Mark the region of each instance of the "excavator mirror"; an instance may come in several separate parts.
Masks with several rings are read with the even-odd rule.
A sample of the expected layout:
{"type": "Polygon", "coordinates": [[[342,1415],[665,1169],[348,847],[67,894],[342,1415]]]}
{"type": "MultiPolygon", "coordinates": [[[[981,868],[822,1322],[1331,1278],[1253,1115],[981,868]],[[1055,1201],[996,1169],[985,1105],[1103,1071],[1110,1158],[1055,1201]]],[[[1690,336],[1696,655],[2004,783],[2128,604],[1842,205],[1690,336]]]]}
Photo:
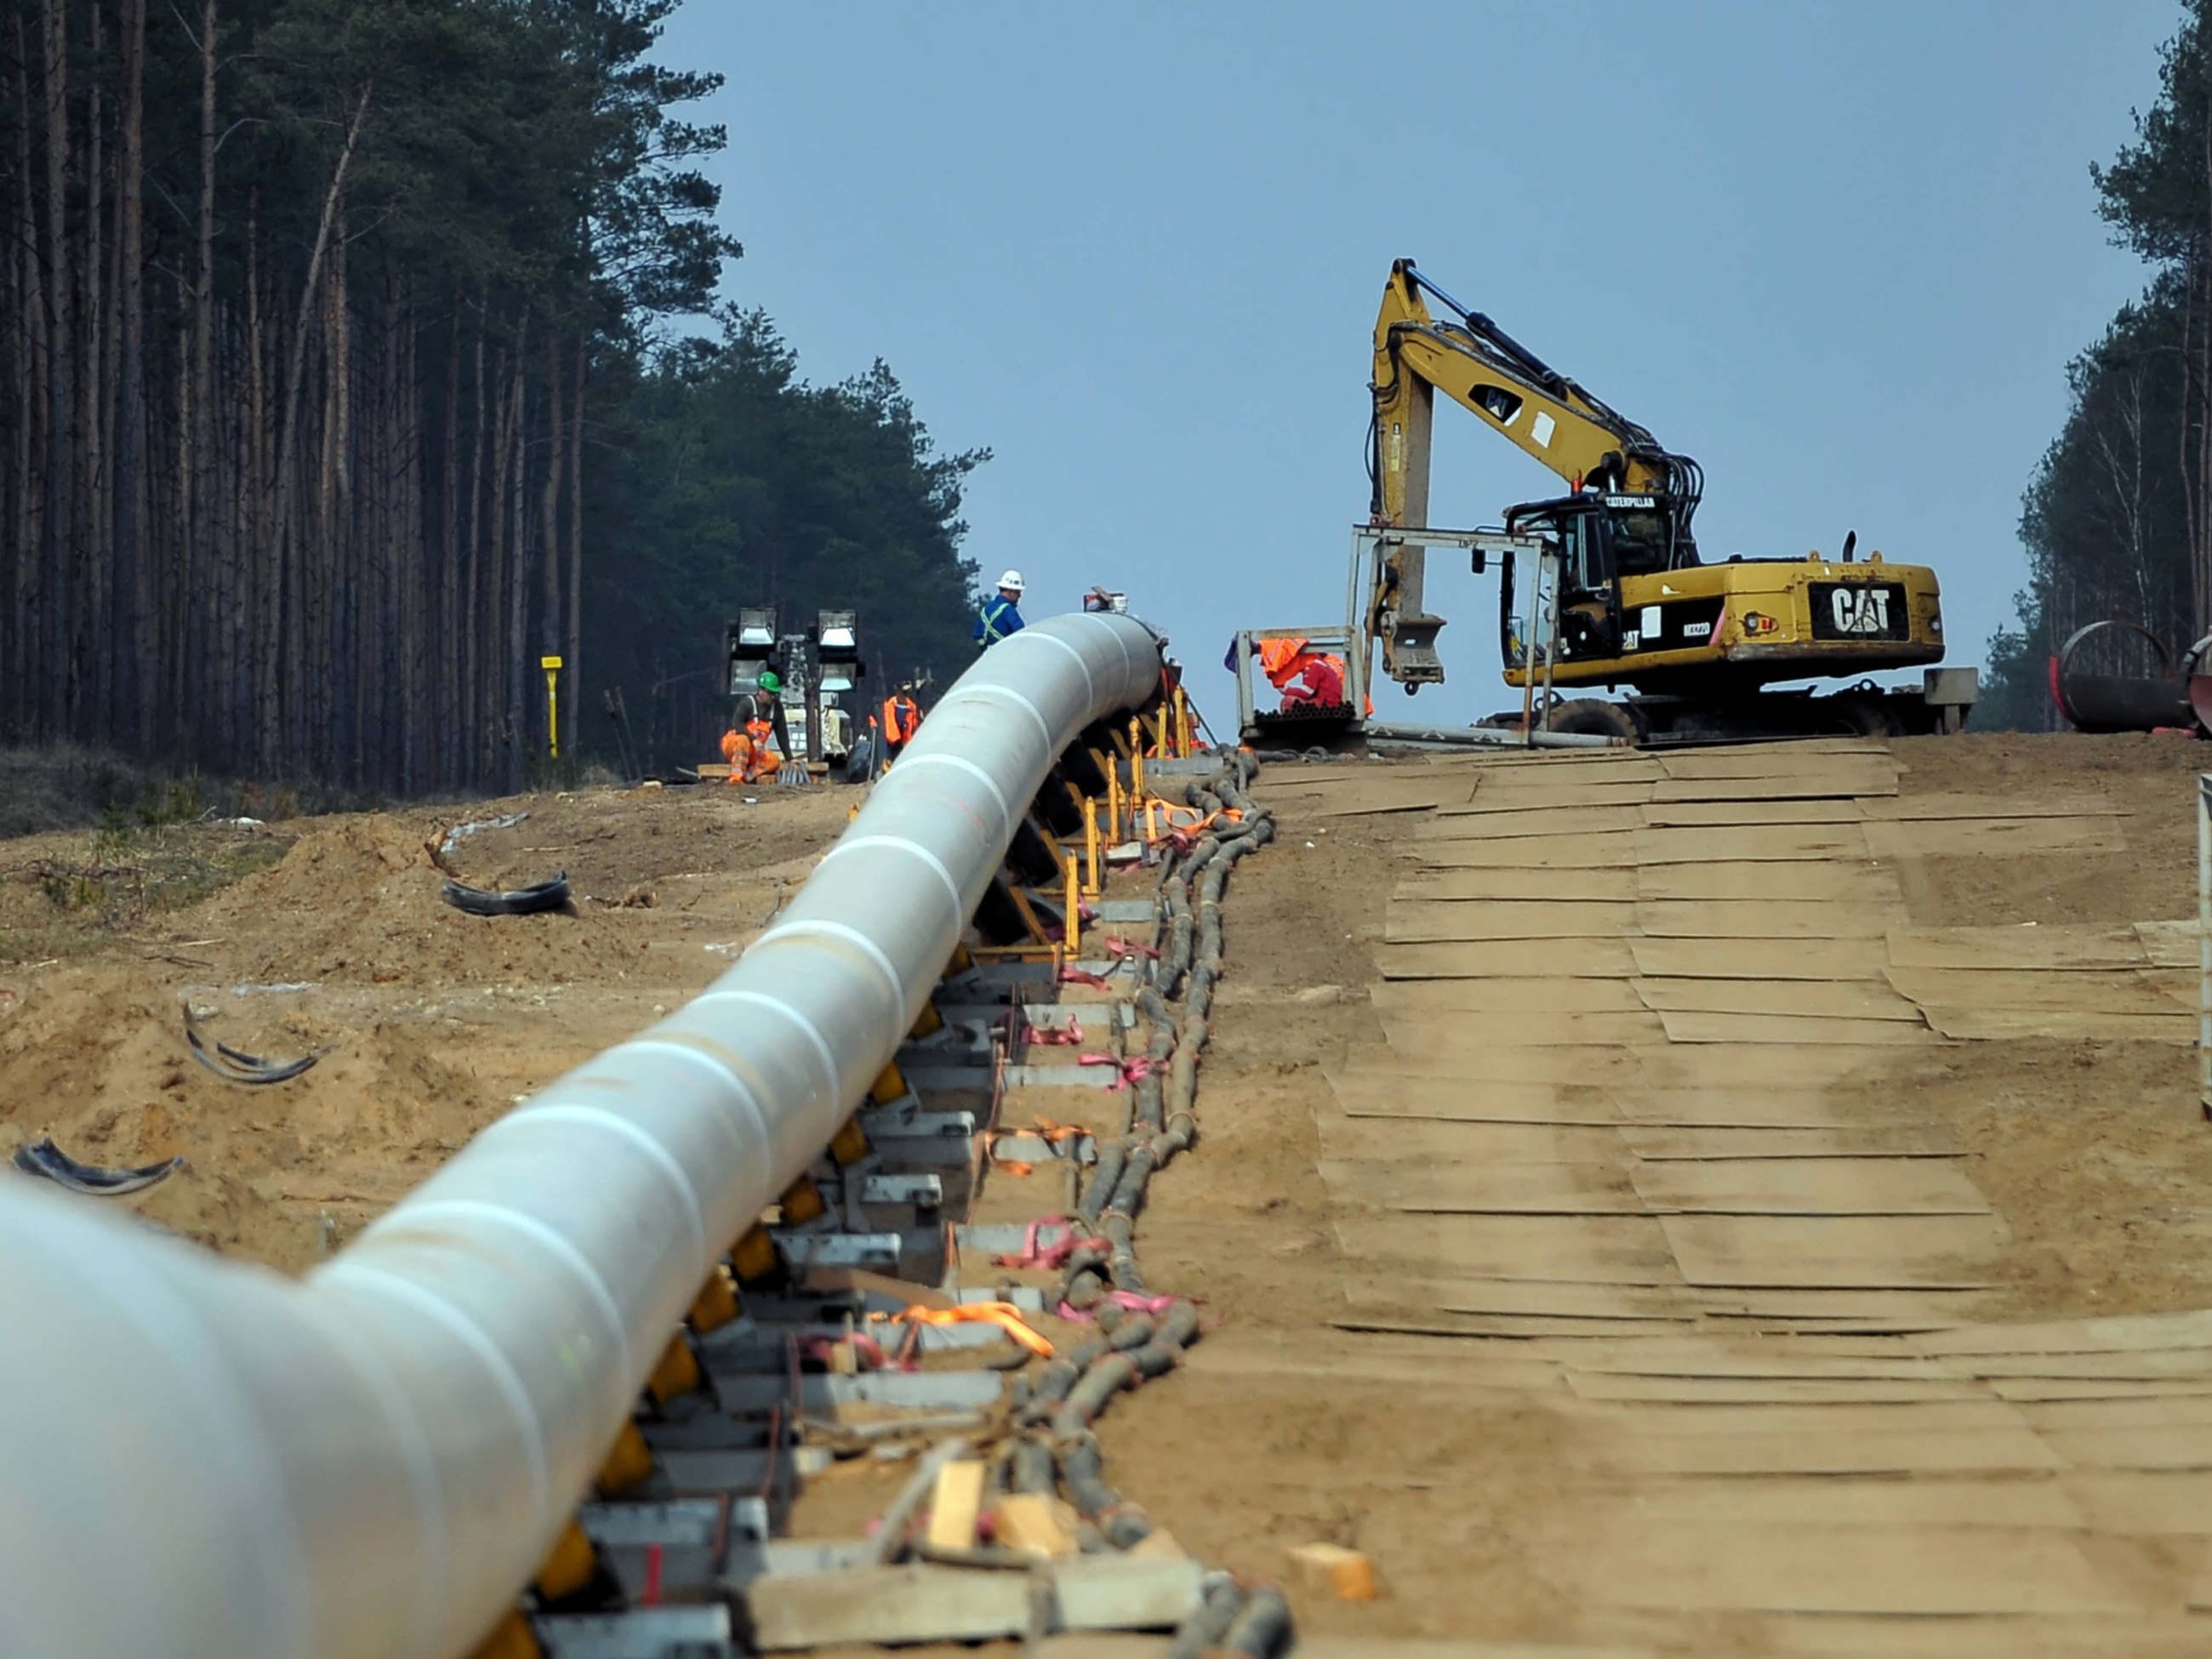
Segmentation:
{"type": "Polygon", "coordinates": [[[1471,550],[1471,568],[1473,574],[1480,575],[1486,573],[1487,563],[1486,550],[1478,545],[1471,550]]]}

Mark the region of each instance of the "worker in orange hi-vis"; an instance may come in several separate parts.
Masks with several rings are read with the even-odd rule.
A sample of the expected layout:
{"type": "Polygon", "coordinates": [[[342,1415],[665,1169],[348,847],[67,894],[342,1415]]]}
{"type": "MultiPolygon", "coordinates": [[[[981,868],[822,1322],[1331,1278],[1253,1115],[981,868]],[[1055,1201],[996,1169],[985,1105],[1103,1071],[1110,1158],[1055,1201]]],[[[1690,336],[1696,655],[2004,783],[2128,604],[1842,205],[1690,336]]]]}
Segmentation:
{"type": "Polygon", "coordinates": [[[1346,666],[1340,657],[1313,651],[1304,640],[1271,639],[1260,642],[1259,655],[1263,672],[1280,694],[1284,708],[1304,705],[1334,707],[1344,704],[1346,666]]]}
{"type": "Polygon", "coordinates": [[[721,738],[721,751],[729,767],[724,781],[727,786],[749,785],[775,775],[783,763],[774,720],[781,688],[780,678],[771,670],[761,674],[757,692],[739,702],[738,713],[744,716],[741,725],[734,724],[721,738]]]}
{"type": "Polygon", "coordinates": [[[884,746],[885,764],[896,757],[917,732],[922,719],[922,710],[909,693],[910,688],[903,684],[885,699],[881,708],[879,732],[884,746]]]}

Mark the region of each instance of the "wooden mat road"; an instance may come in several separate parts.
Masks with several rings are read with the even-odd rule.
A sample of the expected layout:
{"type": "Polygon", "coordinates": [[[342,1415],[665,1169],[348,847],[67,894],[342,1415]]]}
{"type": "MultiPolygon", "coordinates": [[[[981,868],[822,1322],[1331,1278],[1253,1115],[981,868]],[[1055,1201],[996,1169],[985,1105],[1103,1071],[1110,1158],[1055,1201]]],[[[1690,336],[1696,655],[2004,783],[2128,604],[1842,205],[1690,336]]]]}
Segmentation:
{"type": "Polygon", "coordinates": [[[1898,792],[1898,764],[1881,745],[1840,740],[1699,752],[1506,758],[1291,780],[1324,814],[1407,813],[1414,862],[1390,900],[1374,997],[1385,1036],[1327,1069],[1334,1105],[1316,1125],[1346,1276],[1344,1329],[1462,1337],[1468,1386],[1528,1389],[1574,1426],[1559,1476],[1571,1522],[1535,1544],[1530,1569],[1580,1597],[1596,1638],[1632,1631],[1661,1651],[1701,1619],[1741,1617],[1753,1652],[2212,1653],[2212,1313],[2006,1325],[1983,1317],[2008,1231],[1944,1128],[1912,1117],[1909,1087],[1871,1111],[1846,1078],[1908,1075],[1917,1053],[2026,1035],[2192,1041],[2195,933],[2186,924],[1928,930],[1911,925],[1891,862],[1902,857],[2125,848],[2125,818],[2097,804],[1898,792]]]}

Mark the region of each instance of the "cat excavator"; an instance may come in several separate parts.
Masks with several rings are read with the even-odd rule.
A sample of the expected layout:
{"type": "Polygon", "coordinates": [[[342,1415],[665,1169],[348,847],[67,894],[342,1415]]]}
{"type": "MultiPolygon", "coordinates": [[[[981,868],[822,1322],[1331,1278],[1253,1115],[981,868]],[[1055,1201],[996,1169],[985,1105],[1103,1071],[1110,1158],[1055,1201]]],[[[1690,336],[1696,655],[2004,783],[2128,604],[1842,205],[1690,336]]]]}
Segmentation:
{"type": "Polygon", "coordinates": [[[1455,302],[1406,258],[1394,263],[1374,331],[1370,579],[1364,623],[1384,674],[1412,690],[1444,679],[1434,644],[1443,621],[1425,609],[1425,554],[1432,544],[1467,548],[1480,574],[1490,554],[1502,556],[1501,637],[1505,677],[1545,728],[1640,743],[1836,732],[1887,735],[1960,729],[1978,690],[1973,669],[1928,670],[1921,689],[1885,689],[1869,682],[1825,693],[1765,690],[1778,681],[1842,678],[1941,661],[1944,650],[1938,580],[1929,568],[1856,556],[1855,532],[1836,555],[1702,562],[1692,526],[1704,486],[1702,469],[1523,348],[1490,319],[1455,302]],[[1432,530],[1427,519],[1432,423],[1438,390],[1565,480],[1571,493],[1509,508],[1503,535],[1432,530]],[[1515,565],[1548,574],[1546,605],[1517,613],[1514,592],[1515,565]],[[1625,700],[1559,696],[1552,688],[1632,688],[1625,700]],[[1548,693],[1540,708],[1525,694],[1535,685],[1548,693]]]}

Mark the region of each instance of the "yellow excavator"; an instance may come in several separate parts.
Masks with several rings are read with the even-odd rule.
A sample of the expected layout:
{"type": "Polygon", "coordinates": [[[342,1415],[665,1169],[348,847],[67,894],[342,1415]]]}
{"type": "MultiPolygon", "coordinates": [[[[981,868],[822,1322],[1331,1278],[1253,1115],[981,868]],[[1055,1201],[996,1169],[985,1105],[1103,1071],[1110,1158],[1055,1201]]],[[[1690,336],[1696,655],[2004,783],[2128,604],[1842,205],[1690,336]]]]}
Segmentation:
{"type": "Polygon", "coordinates": [[[1941,661],[1944,650],[1938,581],[1932,569],[1856,556],[1855,532],[1837,555],[1702,563],[1691,525],[1704,488],[1700,468],[1536,357],[1491,320],[1450,299],[1407,258],[1394,263],[1374,331],[1370,527],[1376,544],[1364,621],[1384,674],[1413,690],[1444,678],[1434,642],[1443,621],[1424,608],[1425,556],[1431,544],[1467,547],[1479,574],[1491,552],[1504,556],[1501,631],[1506,684],[1517,688],[1633,688],[1625,701],[1547,696],[1535,716],[1547,729],[1648,742],[1845,732],[1877,735],[1960,729],[1978,691],[1974,670],[1929,670],[1921,689],[1885,689],[1868,683],[1824,694],[1762,690],[1778,681],[1844,678],[1941,661]],[[1567,481],[1571,494],[1510,507],[1502,536],[1432,530],[1427,522],[1431,427],[1437,390],[1567,481]],[[1516,611],[1515,553],[1546,573],[1544,604],[1526,616],[1516,611]]]}

